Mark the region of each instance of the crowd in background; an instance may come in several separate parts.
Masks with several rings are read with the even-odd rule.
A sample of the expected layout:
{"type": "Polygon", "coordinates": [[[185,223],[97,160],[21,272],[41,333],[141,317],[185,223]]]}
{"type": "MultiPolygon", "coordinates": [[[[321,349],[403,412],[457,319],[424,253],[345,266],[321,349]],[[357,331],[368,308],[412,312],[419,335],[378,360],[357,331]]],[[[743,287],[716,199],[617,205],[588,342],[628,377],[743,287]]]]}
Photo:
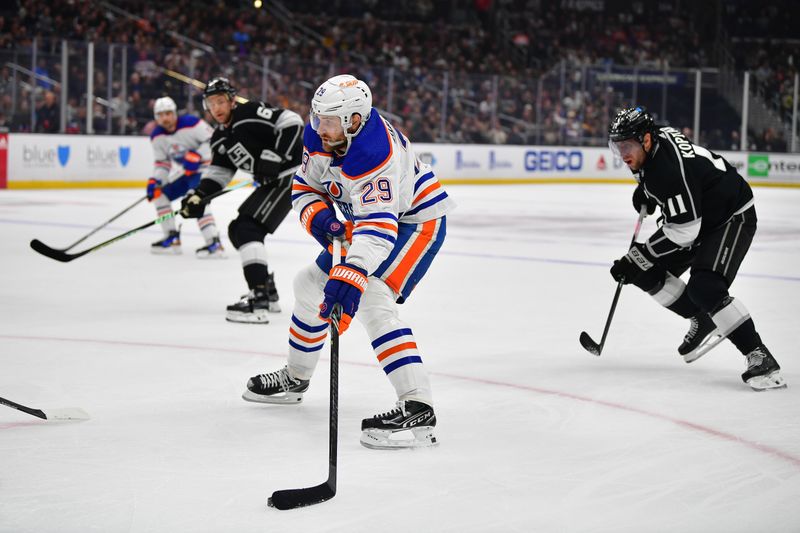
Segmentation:
{"type": "MultiPolygon", "coordinates": [[[[372,86],[376,105],[413,139],[422,142],[521,144],[604,144],[608,119],[619,106],[632,103],[632,84],[602,82],[603,74],[624,65],[652,71],[720,66],[720,39],[752,44],[729,48],[737,67],[752,70],[755,90],[785,122],[791,119],[792,93],[798,49],[787,14],[799,11],[791,2],[782,0],[761,9],[750,0],[687,3],[608,0],[546,2],[541,0],[407,1],[294,0],[284,5],[265,1],[262,10],[240,1],[199,2],[190,0],[105,2],[93,0],[21,0],[0,14],[0,127],[15,131],[60,132],[61,122],[62,39],[69,42],[65,132],[87,132],[86,85],[86,42],[95,42],[94,94],[92,130],[98,133],[147,133],[152,126],[153,99],[169,93],[185,109],[201,113],[199,92],[168,74],[172,70],[203,81],[217,75],[228,75],[247,98],[265,99],[306,115],[313,89],[329,75],[351,71],[372,86]],[[37,57],[31,55],[35,38],[37,57]]],[[[703,105],[714,111],[701,125],[701,141],[717,149],[738,148],[737,113],[717,94],[704,95],[703,105]]],[[[693,121],[693,90],[669,86],[668,95],[642,86],[636,101],[645,101],[661,121],[684,127],[693,121]]],[[[747,146],[762,150],[786,150],[782,127],[752,133],[747,146]]]]}

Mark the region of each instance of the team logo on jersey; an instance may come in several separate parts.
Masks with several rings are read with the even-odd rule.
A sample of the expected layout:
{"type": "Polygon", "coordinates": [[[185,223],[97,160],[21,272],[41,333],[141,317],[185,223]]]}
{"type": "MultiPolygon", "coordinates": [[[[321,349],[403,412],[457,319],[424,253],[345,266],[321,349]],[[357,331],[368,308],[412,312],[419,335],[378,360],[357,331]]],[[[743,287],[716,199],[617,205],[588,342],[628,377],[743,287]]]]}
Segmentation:
{"type": "Polygon", "coordinates": [[[325,184],[325,187],[328,192],[330,196],[336,199],[340,199],[342,196],[342,190],[341,186],[334,181],[330,181],[325,184]]]}
{"type": "Polygon", "coordinates": [[[254,158],[240,142],[237,142],[228,152],[228,157],[235,166],[247,172],[253,172],[254,166],[254,158]]]}

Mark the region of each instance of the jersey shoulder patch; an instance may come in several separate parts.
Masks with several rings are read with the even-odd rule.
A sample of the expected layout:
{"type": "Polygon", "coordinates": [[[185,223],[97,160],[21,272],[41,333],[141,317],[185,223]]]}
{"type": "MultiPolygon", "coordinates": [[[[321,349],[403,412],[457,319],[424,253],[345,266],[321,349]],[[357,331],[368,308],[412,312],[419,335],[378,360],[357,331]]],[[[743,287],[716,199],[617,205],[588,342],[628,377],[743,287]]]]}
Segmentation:
{"type": "Polygon", "coordinates": [[[342,174],[351,179],[356,179],[376,171],[388,163],[393,153],[392,144],[386,127],[382,119],[374,108],[371,116],[364,128],[353,140],[344,159],[342,174]]]}
{"type": "Polygon", "coordinates": [[[177,124],[176,128],[178,129],[194,127],[200,120],[200,118],[194,115],[182,115],[178,117],[177,124]]]}
{"type": "Polygon", "coordinates": [[[160,126],[157,125],[151,132],[150,135],[150,139],[152,140],[161,135],[163,135],[167,134],[166,130],[160,126]]]}

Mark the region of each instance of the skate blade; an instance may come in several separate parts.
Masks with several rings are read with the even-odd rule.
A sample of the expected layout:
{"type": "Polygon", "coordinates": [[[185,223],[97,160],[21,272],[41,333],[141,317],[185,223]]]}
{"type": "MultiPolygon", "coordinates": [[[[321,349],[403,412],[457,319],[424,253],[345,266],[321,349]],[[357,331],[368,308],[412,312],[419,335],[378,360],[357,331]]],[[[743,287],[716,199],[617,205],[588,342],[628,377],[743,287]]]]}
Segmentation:
{"type": "Polygon", "coordinates": [[[266,311],[260,311],[253,313],[245,313],[233,312],[227,311],[226,320],[230,322],[258,324],[268,324],[269,322],[266,311]]]}
{"type": "Polygon", "coordinates": [[[182,251],[180,247],[172,247],[166,248],[160,247],[158,248],[151,248],[151,253],[155,255],[181,255],[182,251]]]}
{"type": "Polygon", "coordinates": [[[427,448],[437,446],[439,443],[433,432],[434,426],[423,426],[409,430],[394,431],[373,429],[363,430],[361,435],[360,442],[365,448],[374,449],[389,450],[427,448]]]}
{"type": "Polygon", "coordinates": [[[227,256],[223,253],[218,252],[210,254],[206,253],[196,253],[197,260],[198,259],[204,260],[227,259],[227,256]]]}
{"type": "Polygon", "coordinates": [[[778,370],[768,375],[762,376],[757,376],[749,379],[746,383],[754,390],[759,391],[782,388],[787,388],[787,384],[783,377],[780,374],[778,370]]]}
{"type": "Polygon", "coordinates": [[[712,333],[703,343],[694,350],[688,353],[683,355],[684,361],[687,363],[692,363],[710,351],[723,341],[727,337],[712,333]]]}
{"type": "Polygon", "coordinates": [[[254,393],[248,389],[242,395],[242,397],[245,401],[257,403],[276,404],[290,405],[291,404],[297,404],[302,402],[303,393],[285,393],[281,395],[277,395],[267,396],[254,393]]]}

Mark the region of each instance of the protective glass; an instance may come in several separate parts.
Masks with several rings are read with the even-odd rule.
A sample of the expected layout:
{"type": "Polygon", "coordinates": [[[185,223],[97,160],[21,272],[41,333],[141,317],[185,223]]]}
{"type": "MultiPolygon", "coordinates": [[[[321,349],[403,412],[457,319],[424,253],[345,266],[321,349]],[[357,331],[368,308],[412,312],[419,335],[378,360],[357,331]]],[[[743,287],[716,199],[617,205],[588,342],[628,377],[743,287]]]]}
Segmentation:
{"type": "Polygon", "coordinates": [[[632,138],[617,142],[611,141],[609,140],[608,144],[614,155],[620,159],[624,160],[626,156],[632,156],[644,150],[641,144],[638,140],[632,138]]]}
{"type": "Polygon", "coordinates": [[[343,132],[341,120],[338,116],[329,116],[319,115],[312,113],[310,117],[310,123],[313,130],[319,133],[322,128],[328,133],[335,135],[343,132]]]}

